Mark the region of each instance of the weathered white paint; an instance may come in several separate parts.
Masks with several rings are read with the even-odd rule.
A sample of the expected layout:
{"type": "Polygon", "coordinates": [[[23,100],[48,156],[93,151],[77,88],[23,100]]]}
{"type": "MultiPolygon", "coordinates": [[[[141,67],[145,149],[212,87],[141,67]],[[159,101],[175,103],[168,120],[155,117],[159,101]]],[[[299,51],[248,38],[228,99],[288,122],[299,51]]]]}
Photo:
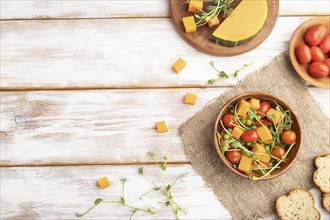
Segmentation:
{"type": "MultiPolygon", "coordinates": [[[[145,178],[139,175],[137,171],[138,165],[131,166],[90,166],[38,167],[1,168],[1,219],[79,219],[74,216],[74,212],[83,212],[93,205],[96,198],[101,198],[109,200],[118,200],[121,192],[120,177],[126,177],[130,178],[126,188],[126,199],[129,204],[143,207],[144,208],[151,208],[156,212],[155,216],[142,213],[138,213],[133,219],[175,219],[171,209],[157,203],[165,201],[161,195],[157,193],[152,193],[142,201],[137,198],[152,187],[145,178]],[[111,182],[111,186],[102,190],[97,187],[96,181],[106,175],[111,182]]],[[[231,219],[230,213],[223,207],[211,190],[197,174],[190,165],[169,165],[164,177],[166,183],[171,183],[176,177],[182,173],[188,173],[188,175],[180,181],[173,187],[172,192],[175,200],[187,211],[188,215],[180,214],[181,219],[231,219]]],[[[102,204],[81,219],[128,219],[131,213],[130,210],[119,205],[109,204],[102,204]]],[[[316,206],[321,213],[321,219],[329,219],[329,214],[322,207],[319,200],[321,195],[316,188],[311,191],[314,194],[316,206]]],[[[161,174],[159,167],[151,166],[144,166],[146,174],[158,181],[161,174]]],[[[274,215],[266,219],[276,219],[274,215]]]]}
{"type": "MultiPolygon", "coordinates": [[[[293,31],[308,17],[280,17],[273,32],[265,42],[255,49],[245,54],[233,57],[215,57],[198,52],[184,41],[175,30],[169,19],[165,18],[157,19],[73,20],[10,21],[1,22],[1,88],[13,90],[20,89],[41,88],[45,89],[54,88],[125,88],[150,87],[178,87],[205,86],[210,78],[218,77],[216,73],[209,65],[209,61],[213,60],[218,68],[229,73],[233,72],[244,64],[255,62],[252,66],[240,73],[240,77],[267,64],[277,55],[288,49],[288,43],[293,31]],[[171,66],[179,57],[183,57],[187,62],[187,66],[178,75],[173,73],[171,66]]],[[[236,84],[237,80],[232,78],[217,84],[221,86],[230,86],[236,84]]]]}
{"type": "MultiPolygon", "coordinates": [[[[150,215],[142,213],[138,213],[133,219],[176,219],[170,208],[158,203],[167,201],[158,193],[152,193],[142,201],[137,198],[153,187],[146,179],[138,174],[138,165],[133,166],[93,166],[37,167],[1,168],[1,219],[79,219],[74,216],[74,212],[83,212],[93,205],[96,198],[103,198],[106,200],[118,200],[121,193],[121,185],[119,179],[122,177],[128,177],[129,181],[125,190],[126,200],[128,204],[150,208],[157,213],[154,215],[150,215]],[[106,175],[111,182],[111,186],[103,190],[98,187],[96,181],[106,175]]],[[[181,219],[203,219],[207,216],[208,219],[230,219],[230,215],[228,211],[224,209],[210,188],[206,186],[200,176],[198,176],[190,165],[170,165],[167,170],[164,176],[165,182],[169,184],[173,182],[176,177],[182,173],[188,173],[188,175],[180,181],[173,187],[172,192],[174,198],[183,208],[187,210],[188,215],[180,214],[181,219]]],[[[101,204],[82,219],[128,219],[131,213],[130,209],[114,204],[101,204]]],[[[161,172],[160,167],[150,166],[144,166],[147,174],[158,182],[161,172]]]]}
{"type": "MultiPolygon", "coordinates": [[[[170,160],[174,162],[185,162],[186,160],[181,139],[177,134],[177,129],[179,125],[192,116],[211,100],[223,93],[224,89],[169,89],[123,90],[68,91],[1,92],[1,165],[79,164],[98,164],[131,163],[138,159],[145,162],[151,161],[146,155],[149,150],[160,154],[164,153],[170,155],[170,160]],[[199,95],[196,106],[183,104],[183,99],[187,91],[199,95]],[[155,122],[165,120],[168,124],[169,132],[158,134],[155,129],[155,122]]],[[[328,115],[330,95],[328,90],[311,88],[311,94],[321,102],[328,115]]]]}
{"type": "MultiPolygon", "coordinates": [[[[107,18],[130,17],[168,17],[169,13],[168,0],[163,0],[98,0],[68,0],[64,1],[58,0],[26,0],[22,1],[16,0],[1,0],[1,19],[30,19],[69,18],[107,18]]],[[[280,3],[280,15],[284,16],[291,15],[325,15],[329,14],[329,1],[325,0],[305,0],[301,1],[297,0],[282,0],[280,3]]]]}

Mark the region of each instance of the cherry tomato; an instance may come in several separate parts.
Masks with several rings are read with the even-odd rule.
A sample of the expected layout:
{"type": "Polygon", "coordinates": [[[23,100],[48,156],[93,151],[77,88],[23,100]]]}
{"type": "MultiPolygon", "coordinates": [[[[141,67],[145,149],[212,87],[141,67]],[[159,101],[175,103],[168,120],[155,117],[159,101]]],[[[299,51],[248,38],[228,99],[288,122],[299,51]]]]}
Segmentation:
{"type": "Polygon", "coordinates": [[[330,50],[330,35],[328,35],[328,36],[324,38],[318,46],[322,51],[324,54],[328,53],[330,50]]]}
{"type": "Polygon", "coordinates": [[[262,101],[261,103],[260,101],[260,107],[257,111],[262,113],[261,116],[263,118],[265,117],[264,114],[265,116],[271,107],[270,102],[266,101],[262,101]]]}
{"type": "Polygon", "coordinates": [[[273,156],[277,158],[280,159],[284,156],[286,152],[284,148],[282,147],[276,147],[274,148],[273,149],[271,153],[272,155],[273,156]]]}
{"type": "Polygon", "coordinates": [[[309,74],[315,78],[323,78],[327,77],[329,73],[329,69],[327,65],[321,62],[315,62],[311,64],[309,68],[309,74]]]}
{"type": "Polygon", "coordinates": [[[313,48],[312,46],[310,50],[311,52],[311,61],[314,62],[323,62],[325,58],[325,57],[322,51],[319,47],[315,46],[313,46],[313,48]]]}
{"type": "Polygon", "coordinates": [[[257,121],[253,121],[253,124],[258,127],[262,125],[262,124],[266,126],[270,126],[268,125],[272,124],[272,122],[266,119],[261,119],[260,121],[262,122],[260,123],[257,121]]]}
{"type": "MultiPolygon", "coordinates": [[[[329,69],[330,70],[330,58],[327,58],[323,63],[328,66],[329,69]]],[[[330,75],[330,71],[329,71],[328,76],[330,75]]]]}
{"type": "Polygon", "coordinates": [[[242,135],[242,137],[241,135],[243,141],[249,143],[251,143],[255,141],[259,138],[256,130],[247,130],[249,131],[245,131],[242,135]]]}
{"type": "Polygon", "coordinates": [[[232,164],[238,164],[238,163],[240,160],[242,156],[242,153],[240,151],[236,151],[237,150],[233,151],[227,151],[225,154],[226,159],[232,164]]]}
{"type": "Polygon", "coordinates": [[[319,44],[323,40],[326,35],[326,31],[327,31],[325,26],[321,24],[316,24],[307,30],[304,36],[305,41],[311,46],[315,46],[319,44]]]}
{"type": "Polygon", "coordinates": [[[222,117],[222,121],[223,125],[227,128],[233,128],[236,123],[234,115],[232,114],[226,113],[228,114],[226,114],[222,117]]]}
{"type": "Polygon", "coordinates": [[[281,138],[282,142],[289,145],[294,143],[296,141],[297,137],[295,132],[291,130],[287,130],[289,131],[284,131],[282,134],[281,138]]]}
{"type": "Polygon", "coordinates": [[[301,44],[295,49],[295,53],[297,58],[299,62],[299,63],[304,64],[306,64],[310,62],[312,58],[311,51],[309,47],[305,44],[301,44]]]}

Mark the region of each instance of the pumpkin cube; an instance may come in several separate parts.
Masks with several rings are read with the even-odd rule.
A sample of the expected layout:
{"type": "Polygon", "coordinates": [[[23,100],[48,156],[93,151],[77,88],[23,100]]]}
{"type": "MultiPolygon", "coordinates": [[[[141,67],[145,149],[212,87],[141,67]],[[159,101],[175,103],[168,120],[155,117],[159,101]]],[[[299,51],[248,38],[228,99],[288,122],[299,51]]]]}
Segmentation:
{"type": "Polygon", "coordinates": [[[272,140],[272,135],[269,130],[267,126],[260,126],[262,127],[258,127],[256,130],[258,135],[262,142],[264,142],[264,143],[270,140],[272,140]]]}
{"type": "Polygon", "coordinates": [[[182,58],[179,58],[172,66],[172,70],[177,74],[185,67],[186,63],[182,58]]]}
{"type": "Polygon", "coordinates": [[[194,18],[194,16],[189,16],[187,17],[183,17],[182,22],[183,20],[183,23],[186,33],[190,33],[195,32],[197,28],[194,18]]]}
{"type": "Polygon", "coordinates": [[[193,105],[195,104],[197,99],[197,95],[195,95],[191,93],[187,93],[184,100],[184,103],[193,105]]]}
{"type": "Polygon", "coordinates": [[[168,129],[165,121],[159,121],[161,122],[157,122],[156,125],[156,126],[158,133],[168,132],[168,129]]]}
{"type": "Polygon", "coordinates": [[[190,0],[188,10],[188,12],[191,12],[202,11],[203,7],[203,0],[190,0]]]}
{"type": "Polygon", "coordinates": [[[253,159],[244,155],[242,155],[242,157],[239,163],[238,170],[243,173],[247,175],[249,174],[252,162],[253,159]]]}
{"type": "Polygon", "coordinates": [[[258,110],[260,107],[260,100],[258,99],[251,98],[249,101],[249,102],[251,105],[251,107],[249,108],[256,110],[258,110]]]}
{"type": "Polygon", "coordinates": [[[266,154],[268,155],[262,155],[256,154],[255,157],[261,161],[268,164],[271,158],[267,153],[267,151],[264,146],[257,143],[254,147],[253,146],[252,152],[266,154]]]}
{"type": "Polygon", "coordinates": [[[241,100],[237,110],[237,114],[243,117],[243,118],[247,116],[247,112],[249,111],[251,104],[248,102],[244,100],[241,100]]]}
{"type": "Polygon", "coordinates": [[[240,139],[241,136],[244,132],[244,130],[238,127],[234,127],[231,134],[232,134],[233,137],[237,139],[240,139]]]}
{"type": "Polygon", "coordinates": [[[272,108],[271,107],[267,113],[268,118],[270,118],[276,125],[278,124],[282,117],[282,112],[276,110],[272,108]]]}
{"type": "Polygon", "coordinates": [[[108,181],[107,177],[104,177],[102,178],[97,181],[100,188],[102,189],[107,187],[110,186],[110,182],[108,181]]]}
{"type": "Polygon", "coordinates": [[[210,18],[210,21],[209,19],[208,24],[209,28],[210,28],[214,27],[219,26],[220,22],[217,16],[210,18]]]}

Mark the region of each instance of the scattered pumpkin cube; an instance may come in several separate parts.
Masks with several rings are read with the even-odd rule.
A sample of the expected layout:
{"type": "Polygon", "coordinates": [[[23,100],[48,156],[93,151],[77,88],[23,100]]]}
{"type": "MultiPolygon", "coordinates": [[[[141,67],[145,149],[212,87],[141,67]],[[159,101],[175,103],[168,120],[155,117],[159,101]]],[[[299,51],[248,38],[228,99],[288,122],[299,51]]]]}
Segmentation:
{"type": "Polygon", "coordinates": [[[267,127],[268,126],[260,126],[262,127],[258,127],[256,130],[258,135],[262,142],[264,142],[264,143],[270,140],[272,140],[272,135],[267,127]]]}
{"type": "Polygon", "coordinates": [[[190,33],[195,32],[197,28],[194,18],[194,16],[189,16],[187,17],[183,17],[183,23],[186,33],[190,33]]]}
{"type": "Polygon", "coordinates": [[[272,108],[271,107],[267,113],[268,118],[269,118],[277,125],[281,119],[282,118],[282,114],[281,112],[276,110],[272,108]]]}
{"type": "Polygon", "coordinates": [[[251,105],[251,107],[249,108],[256,110],[258,110],[260,107],[260,100],[258,99],[251,98],[249,101],[249,102],[251,105]]]}
{"type": "Polygon", "coordinates": [[[202,11],[203,7],[203,0],[190,0],[188,10],[188,12],[191,12],[202,11]]]}
{"type": "Polygon", "coordinates": [[[177,74],[185,67],[186,63],[182,58],[179,58],[172,66],[172,70],[177,74]]]}
{"type": "MultiPolygon", "coordinates": [[[[258,153],[267,154],[267,151],[264,146],[257,143],[254,147],[253,146],[252,152],[258,153]]],[[[260,155],[256,154],[255,157],[261,161],[268,164],[271,158],[269,155],[260,155]]]]}
{"type": "Polygon", "coordinates": [[[210,21],[209,19],[208,24],[209,28],[215,27],[220,25],[220,22],[217,16],[210,18],[210,21]]]}
{"type": "Polygon", "coordinates": [[[249,111],[251,104],[248,102],[244,100],[241,100],[237,110],[237,114],[243,117],[243,118],[247,116],[247,112],[249,111]]]}
{"type": "Polygon", "coordinates": [[[241,136],[244,132],[244,130],[238,127],[234,127],[231,134],[232,134],[233,137],[237,139],[240,139],[241,136]]]}
{"type": "Polygon", "coordinates": [[[248,175],[251,167],[252,161],[253,159],[244,155],[242,155],[242,157],[239,163],[238,170],[243,173],[247,175],[248,175]]]}
{"type": "Polygon", "coordinates": [[[197,95],[191,93],[187,93],[184,100],[184,103],[193,105],[195,104],[197,99],[197,95]]]}
{"type": "Polygon", "coordinates": [[[159,121],[161,122],[157,122],[156,125],[156,126],[158,133],[168,132],[168,129],[165,121],[159,121]]]}
{"type": "Polygon", "coordinates": [[[108,181],[107,177],[104,177],[100,179],[99,178],[98,183],[99,187],[102,189],[107,187],[110,186],[110,182],[108,181]]]}

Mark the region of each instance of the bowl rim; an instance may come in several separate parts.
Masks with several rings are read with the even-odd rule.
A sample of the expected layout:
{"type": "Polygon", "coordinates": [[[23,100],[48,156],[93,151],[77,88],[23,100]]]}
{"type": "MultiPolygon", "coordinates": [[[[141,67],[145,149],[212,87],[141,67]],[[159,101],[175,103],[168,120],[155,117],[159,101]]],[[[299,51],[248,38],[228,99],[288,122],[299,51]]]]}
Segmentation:
{"type": "MultiPolygon", "coordinates": [[[[325,88],[329,89],[330,87],[330,83],[322,82],[322,79],[312,78],[314,77],[309,76],[308,72],[306,73],[301,71],[300,68],[303,65],[307,65],[305,64],[300,64],[297,59],[295,54],[295,50],[294,46],[296,41],[297,41],[297,34],[298,36],[302,30],[303,32],[305,24],[309,24],[311,26],[320,23],[329,21],[330,17],[330,16],[324,15],[326,16],[318,16],[310,18],[302,22],[294,31],[291,36],[289,44],[289,54],[291,63],[295,70],[298,75],[304,80],[314,86],[320,88],[325,88]]],[[[329,33],[330,35],[330,29],[329,31],[328,35],[329,33]]],[[[328,78],[323,78],[326,79],[328,78]]]]}
{"type": "Polygon", "coordinates": [[[221,108],[216,119],[214,127],[214,135],[213,133],[214,141],[214,145],[216,149],[216,151],[222,162],[225,166],[238,175],[246,179],[250,179],[249,176],[244,174],[233,168],[231,164],[226,160],[225,156],[221,153],[220,148],[218,141],[217,135],[219,123],[219,121],[221,117],[225,112],[229,105],[236,101],[249,96],[253,97],[254,96],[264,96],[267,98],[275,99],[275,100],[280,102],[284,104],[286,109],[290,110],[291,115],[293,115],[296,120],[295,124],[296,124],[299,135],[297,133],[297,138],[301,139],[299,144],[300,145],[294,146],[298,148],[295,156],[287,166],[280,172],[274,175],[271,175],[262,179],[257,181],[269,180],[277,177],[285,173],[286,172],[293,166],[297,159],[300,153],[303,140],[302,132],[299,120],[296,115],[292,110],[292,108],[281,99],[275,96],[268,93],[257,91],[250,91],[252,92],[247,92],[239,94],[227,101],[225,105],[221,108]]]}

